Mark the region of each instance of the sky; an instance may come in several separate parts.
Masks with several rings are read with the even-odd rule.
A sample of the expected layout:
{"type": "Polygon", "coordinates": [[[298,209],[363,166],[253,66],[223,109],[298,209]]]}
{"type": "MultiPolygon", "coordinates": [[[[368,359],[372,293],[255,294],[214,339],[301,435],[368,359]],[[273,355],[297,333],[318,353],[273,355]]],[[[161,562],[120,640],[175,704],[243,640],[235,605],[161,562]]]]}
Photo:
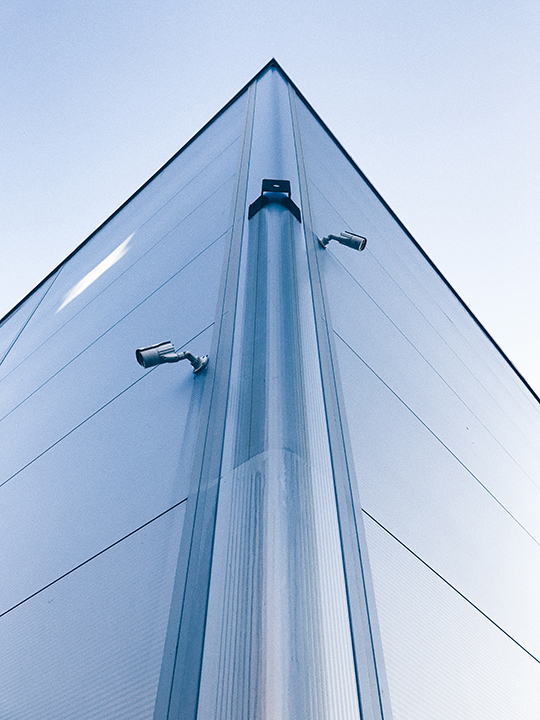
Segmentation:
{"type": "Polygon", "coordinates": [[[160,167],[274,56],[394,211],[539,395],[540,391],[540,14],[539,0],[333,0],[245,1],[99,0],[0,0],[0,318],[6,313],[160,167]]]}

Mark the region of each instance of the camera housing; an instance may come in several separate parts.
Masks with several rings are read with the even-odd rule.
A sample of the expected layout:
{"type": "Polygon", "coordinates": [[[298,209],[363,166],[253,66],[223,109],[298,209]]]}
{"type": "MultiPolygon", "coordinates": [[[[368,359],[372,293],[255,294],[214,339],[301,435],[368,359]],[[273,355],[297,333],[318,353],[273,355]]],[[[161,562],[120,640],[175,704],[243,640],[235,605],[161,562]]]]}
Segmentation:
{"type": "Polygon", "coordinates": [[[157,344],[137,349],[136,354],[137,361],[142,367],[147,368],[166,363],[174,363],[186,359],[190,362],[193,368],[193,372],[197,374],[203,370],[208,365],[208,356],[197,356],[187,351],[178,353],[170,341],[166,341],[157,344]]]}
{"type": "Polygon", "coordinates": [[[361,251],[366,247],[367,241],[365,237],[356,234],[349,231],[344,231],[339,236],[331,234],[323,238],[319,238],[319,242],[322,247],[326,249],[327,246],[331,240],[335,240],[341,244],[356,250],[361,251]]]}

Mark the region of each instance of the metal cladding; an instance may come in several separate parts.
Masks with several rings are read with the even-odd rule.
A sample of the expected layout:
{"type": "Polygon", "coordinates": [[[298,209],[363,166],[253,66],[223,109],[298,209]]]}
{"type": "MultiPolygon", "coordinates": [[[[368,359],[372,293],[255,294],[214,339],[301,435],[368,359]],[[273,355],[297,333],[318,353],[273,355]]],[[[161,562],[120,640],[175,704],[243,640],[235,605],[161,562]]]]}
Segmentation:
{"type": "Polygon", "coordinates": [[[540,710],[540,635],[536,615],[540,600],[540,416],[538,399],[319,119],[277,63],[272,61],[189,143],[3,320],[0,326],[0,570],[5,581],[0,588],[0,716],[13,720],[78,718],[166,720],[477,720],[538,720],[540,710]],[[187,358],[196,374],[172,365],[187,358]]]}

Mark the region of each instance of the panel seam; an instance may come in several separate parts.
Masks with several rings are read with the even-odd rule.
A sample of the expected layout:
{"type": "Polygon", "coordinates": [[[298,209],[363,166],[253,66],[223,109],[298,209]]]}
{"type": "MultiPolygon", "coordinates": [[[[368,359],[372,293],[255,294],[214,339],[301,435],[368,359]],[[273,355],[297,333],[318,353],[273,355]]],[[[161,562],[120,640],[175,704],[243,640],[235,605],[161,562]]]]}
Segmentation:
{"type": "Polygon", "coordinates": [[[0,618],[19,607],[42,592],[87,564],[143,529],[181,505],[188,499],[184,498],[146,522],[88,558],[56,578],[6,610],[0,613],[0,618]]]}
{"type": "Polygon", "coordinates": [[[334,485],[347,597],[360,714],[364,717],[364,684],[370,687],[373,681],[376,688],[371,687],[373,712],[382,718],[391,716],[382,652],[382,644],[379,635],[375,635],[376,612],[372,584],[363,554],[368,551],[359,534],[362,528],[362,519],[357,514],[354,486],[355,476],[345,430],[339,383],[334,365],[334,355],[324,295],[324,285],[317,259],[309,243],[313,239],[308,235],[314,235],[311,214],[308,183],[293,87],[289,85],[289,97],[292,119],[304,220],[304,228],[316,332],[319,346],[319,359],[331,462],[334,476],[334,485]],[[354,568],[362,587],[363,607],[352,609],[353,590],[351,586],[352,579],[346,576],[349,564],[354,568]],[[364,648],[368,662],[367,677],[361,677],[358,656],[360,649],[355,642],[363,632],[369,637],[370,649],[364,648]],[[351,548],[346,549],[343,535],[345,515],[348,511],[355,528],[346,528],[350,536],[348,543],[355,548],[351,553],[351,548]],[[336,452],[341,458],[342,471],[346,477],[343,484],[341,501],[338,494],[339,469],[336,465],[336,452]],[[326,346],[329,366],[325,374],[323,359],[321,355],[321,346],[326,346]],[[320,317],[315,299],[315,285],[319,290],[320,317]],[[327,403],[332,398],[333,412],[327,403]],[[361,630],[364,623],[367,627],[361,630]]]}
{"type": "Polygon", "coordinates": [[[383,379],[334,329],[335,334],[343,343],[396,398],[441,445],[486,492],[533,541],[540,546],[540,542],[505,506],[481,481],[467,466],[419,416],[383,379]]]}
{"type": "MultiPolygon", "coordinates": [[[[66,438],[124,394],[135,385],[143,380],[158,368],[154,367],[146,373],[129,385],[123,390],[79,423],[40,453],[4,481],[0,483],[0,488],[9,482],[40,458],[66,438]]],[[[213,322],[179,347],[181,349],[190,343],[214,325],[213,322]]]]}
{"type": "Polygon", "coordinates": [[[528,650],[474,603],[443,576],[424,560],[366,510],[362,508],[362,512],[374,522],[391,537],[442,581],[460,596],[464,600],[470,605],[514,643],[540,665],[540,659],[528,650]]]}

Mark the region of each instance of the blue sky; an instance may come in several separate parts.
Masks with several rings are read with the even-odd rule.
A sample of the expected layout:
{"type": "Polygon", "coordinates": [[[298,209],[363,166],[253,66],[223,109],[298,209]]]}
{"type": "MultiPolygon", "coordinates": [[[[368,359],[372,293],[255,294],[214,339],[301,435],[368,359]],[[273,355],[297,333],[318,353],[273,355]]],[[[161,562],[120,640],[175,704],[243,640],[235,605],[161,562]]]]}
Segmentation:
{"type": "Polygon", "coordinates": [[[87,2],[6,0],[0,3],[0,41],[2,49],[0,127],[2,167],[0,190],[0,317],[5,313],[104,220],[235,94],[271,57],[275,57],[361,167],[371,181],[535,389],[540,394],[540,342],[536,337],[540,318],[540,199],[540,3],[531,0],[503,1],[349,0],[333,2],[247,2],[124,0],[87,2]]]}

